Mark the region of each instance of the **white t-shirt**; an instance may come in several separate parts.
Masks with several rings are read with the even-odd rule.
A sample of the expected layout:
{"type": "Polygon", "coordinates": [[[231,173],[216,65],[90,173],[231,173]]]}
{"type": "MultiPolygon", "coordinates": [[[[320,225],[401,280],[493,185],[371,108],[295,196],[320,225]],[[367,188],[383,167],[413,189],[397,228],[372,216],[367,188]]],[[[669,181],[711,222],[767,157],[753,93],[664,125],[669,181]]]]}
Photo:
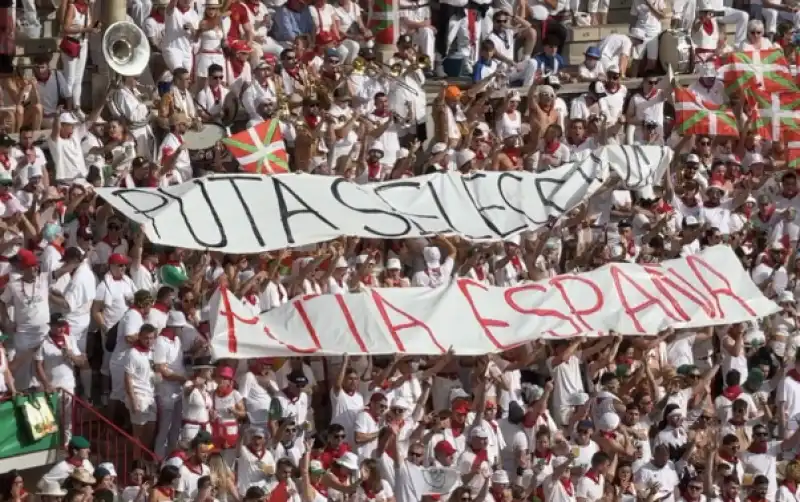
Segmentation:
{"type": "Polygon", "coordinates": [[[115,325],[122,317],[128,309],[128,304],[132,301],[135,291],[135,287],[130,277],[124,276],[119,280],[115,280],[109,272],[104,278],[97,288],[94,301],[101,302],[104,306],[103,310],[104,326],[107,330],[115,325]]]}
{"type": "Polygon", "coordinates": [[[70,182],[77,179],[84,179],[88,173],[81,145],[81,140],[86,133],[86,129],[84,125],[74,125],[72,135],[68,138],[59,137],[54,140],[52,136],[48,136],[47,141],[48,147],[53,159],[55,175],[53,179],[57,182],[70,182]]]}
{"type": "Polygon", "coordinates": [[[553,394],[553,404],[556,409],[563,407],[566,403],[566,400],[570,395],[584,392],[583,382],[581,376],[580,357],[574,353],[568,360],[554,367],[552,357],[547,359],[547,368],[552,376],[554,385],[553,394]]]}
{"type": "Polygon", "coordinates": [[[136,405],[139,410],[144,410],[155,401],[154,378],[154,374],[151,363],[152,351],[143,352],[137,348],[133,348],[127,352],[125,360],[125,374],[131,378],[132,387],[134,398],[139,401],[136,405]]]}
{"type": "MultiPolygon", "coordinates": [[[[51,337],[47,336],[34,356],[34,360],[38,362],[42,362],[44,371],[52,387],[66,390],[70,392],[74,392],[76,384],[73,365],[71,361],[64,355],[61,348],[57,346],[51,337]]],[[[64,339],[64,346],[68,351],[74,355],[81,355],[74,337],[67,335],[64,339]]]]}

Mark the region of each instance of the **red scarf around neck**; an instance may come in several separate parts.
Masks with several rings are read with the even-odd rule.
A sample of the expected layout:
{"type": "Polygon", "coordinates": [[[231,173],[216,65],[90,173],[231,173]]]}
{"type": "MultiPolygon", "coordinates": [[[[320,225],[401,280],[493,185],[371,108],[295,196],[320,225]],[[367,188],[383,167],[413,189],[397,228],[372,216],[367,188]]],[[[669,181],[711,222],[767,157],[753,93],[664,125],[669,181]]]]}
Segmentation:
{"type": "Polygon", "coordinates": [[[234,390],[234,386],[230,384],[227,385],[221,386],[220,386],[216,389],[215,393],[216,397],[223,398],[224,398],[230,395],[234,390]]]}
{"type": "Polygon", "coordinates": [[[451,423],[451,431],[454,438],[458,438],[458,437],[462,436],[465,428],[465,424],[463,424],[451,423]]]}
{"type": "Polygon", "coordinates": [[[175,496],[175,489],[170,487],[163,487],[159,486],[155,489],[170,500],[174,500],[175,496]]]}
{"type": "Polygon", "coordinates": [[[152,11],[151,9],[150,17],[158,23],[160,24],[164,24],[165,22],[165,18],[164,13],[154,9],[152,11]]]}
{"type": "Polygon", "coordinates": [[[170,327],[166,327],[161,330],[160,335],[160,336],[164,336],[166,338],[171,341],[174,341],[176,337],[176,333],[174,329],[170,327]]]}
{"type": "Polygon", "coordinates": [[[485,448],[477,450],[473,450],[475,457],[472,463],[473,470],[480,467],[484,461],[488,463],[488,450],[485,448]]]}
{"type": "Polygon", "coordinates": [[[730,401],[734,401],[743,393],[743,389],[738,385],[733,385],[735,386],[730,386],[726,388],[722,391],[722,395],[730,401]]]}
{"type": "Polygon", "coordinates": [[[88,4],[86,3],[82,0],[78,1],[75,1],[73,4],[77,12],[83,15],[86,15],[88,11],[88,4]]]}
{"type": "Polygon", "coordinates": [[[768,450],[768,446],[767,442],[763,441],[757,441],[750,444],[748,450],[750,453],[759,454],[766,454],[768,450]]]}
{"type": "Polygon", "coordinates": [[[170,309],[167,305],[162,302],[155,302],[152,308],[153,308],[163,313],[168,313],[170,309]]]}
{"type": "Polygon", "coordinates": [[[800,371],[798,371],[795,367],[787,372],[787,376],[795,381],[800,383],[800,371]]]}
{"type": "Polygon", "coordinates": [[[145,354],[150,352],[150,349],[145,346],[139,341],[138,340],[135,344],[134,342],[133,348],[139,352],[145,354]]]}

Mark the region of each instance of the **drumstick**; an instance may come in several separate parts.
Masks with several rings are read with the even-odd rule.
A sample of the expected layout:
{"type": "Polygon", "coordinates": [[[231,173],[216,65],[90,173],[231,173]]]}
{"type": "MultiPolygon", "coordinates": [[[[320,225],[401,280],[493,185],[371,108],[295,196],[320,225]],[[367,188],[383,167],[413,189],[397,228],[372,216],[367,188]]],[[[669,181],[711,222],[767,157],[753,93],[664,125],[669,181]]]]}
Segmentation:
{"type": "Polygon", "coordinates": [[[212,118],[212,123],[222,126],[222,124],[220,124],[216,121],[213,120],[213,116],[206,107],[205,107],[199,102],[195,96],[192,96],[194,103],[204,111],[208,116],[212,118]]]}

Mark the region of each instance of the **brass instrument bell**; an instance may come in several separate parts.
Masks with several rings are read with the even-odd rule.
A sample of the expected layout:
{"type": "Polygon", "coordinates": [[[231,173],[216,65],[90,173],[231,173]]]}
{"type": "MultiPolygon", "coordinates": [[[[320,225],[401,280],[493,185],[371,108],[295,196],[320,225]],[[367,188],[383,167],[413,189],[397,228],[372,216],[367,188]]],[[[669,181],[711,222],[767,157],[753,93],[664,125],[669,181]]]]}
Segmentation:
{"type": "Polygon", "coordinates": [[[424,70],[430,70],[432,67],[432,62],[429,56],[424,54],[423,55],[419,55],[417,59],[417,65],[424,70]]]}

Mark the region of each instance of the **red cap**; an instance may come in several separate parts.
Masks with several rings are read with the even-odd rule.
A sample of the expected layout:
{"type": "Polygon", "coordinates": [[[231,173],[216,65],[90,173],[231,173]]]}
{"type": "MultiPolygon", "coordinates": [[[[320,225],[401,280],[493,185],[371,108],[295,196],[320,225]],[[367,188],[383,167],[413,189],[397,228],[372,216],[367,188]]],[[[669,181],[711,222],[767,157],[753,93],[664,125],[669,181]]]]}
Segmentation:
{"type": "Polygon", "coordinates": [[[247,42],[243,40],[234,40],[230,45],[231,50],[237,53],[245,52],[248,53],[252,51],[252,50],[247,42]]]}
{"type": "Polygon", "coordinates": [[[435,453],[438,453],[447,456],[454,455],[457,451],[449,441],[445,440],[441,440],[435,445],[434,449],[435,453]]]}
{"type": "Polygon", "coordinates": [[[276,56],[274,55],[276,54],[269,53],[265,53],[263,56],[264,61],[274,66],[277,62],[278,61],[276,56]]]}
{"type": "Polygon", "coordinates": [[[31,251],[27,249],[20,249],[17,254],[18,263],[21,268],[26,269],[35,267],[39,265],[39,261],[36,255],[31,251]]]}
{"type": "Polygon", "coordinates": [[[128,257],[119,253],[115,253],[110,256],[108,261],[109,265],[126,265],[130,263],[130,261],[128,257]]]}
{"type": "Polygon", "coordinates": [[[234,379],[235,373],[233,368],[228,366],[223,366],[218,369],[217,373],[220,378],[228,379],[230,380],[234,379]]]}
{"type": "Polygon", "coordinates": [[[380,392],[375,392],[371,395],[370,400],[370,402],[385,400],[386,400],[386,395],[380,392]]]}
{"type": "Polygon", "coordinates": [[[459,400],[454,401],[452,405],[452,410],[454,413],[467,414],[471,410],[471,406],[468,401],[461,399],[457,399],[459,400]]]}

